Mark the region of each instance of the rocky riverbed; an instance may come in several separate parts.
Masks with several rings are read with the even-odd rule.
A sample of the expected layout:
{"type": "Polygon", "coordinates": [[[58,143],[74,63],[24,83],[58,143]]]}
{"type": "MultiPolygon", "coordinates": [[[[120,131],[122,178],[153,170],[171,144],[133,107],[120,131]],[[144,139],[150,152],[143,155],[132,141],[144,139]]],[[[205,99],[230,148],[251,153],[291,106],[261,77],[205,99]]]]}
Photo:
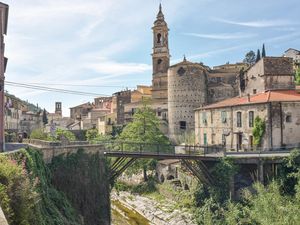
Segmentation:
{"type": "Polygon", "coordinates": [[[112,210],[116,210],[125,217],[128,217],[128,209],[134,214],[144,217],[144,222],[140,222],[130,223],[128,224],[153,225],[197,225],[193,220],[191,213],[186,210],[182,209],[174,209],[174,202],[165,200],[163,202],[152,199],[144,196],[134,195],[128,192],[118,192],[113,191],[111,195],[112,206],[112,210]],[[123,210],[122,207],[127,208],[127,212],[123,210]]]}

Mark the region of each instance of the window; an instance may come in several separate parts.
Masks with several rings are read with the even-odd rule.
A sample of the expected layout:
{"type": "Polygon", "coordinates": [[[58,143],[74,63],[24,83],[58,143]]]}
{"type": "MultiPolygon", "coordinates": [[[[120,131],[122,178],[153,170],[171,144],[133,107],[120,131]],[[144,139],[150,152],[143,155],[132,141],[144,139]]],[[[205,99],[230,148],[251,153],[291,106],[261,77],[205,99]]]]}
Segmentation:
{"type": "Polygon", "coordinates": [[[221,113],[221,117],[222,123],[226,123],[227,121],[227,112],[226,111],[222,111],[221,113]]]}
{"type": "Polygon", "coordinates": [[[256,94],[257,93],[257,89],[253,89],[253,94],[256,94]]]}
{"type": "Polygon", "coordinates": [[[207,117],[206,112],[202,112],[202,123],[206,125],[207,123],[207,117]]]}
{"type": "Polygon", "coordinates": [[[254,112],[253,111],[249,111],[249,127],[253,127],[254,125],[254,112]]]}
{"type": "Polygon", "coordinates": [[[157,36],[157,43],[160,44],[161,42],[161,37],[162,37],[160,33],[158,33],[157,36]]]}
{"type": "Polygon", "coordinates": [[[242,116],[241,118],[242,114],[241,116],[242,113],[241,112],[237,112],[237,127],[242,127],[242,116]]]}
{"type": "Polygon", "coordinates": [[[207,134],[205,132],[203,137],[204,143],[203,141],[204,145],[207,145],[207,134]]]}
{"type": "Polygon", "coordinates": [[[180,126],[180,129],[185,130],[186,130],[186,121],[181,121],[179,122],[180,126]]]}
{"type": "Polygon", "coordinates": [[[162,62],[162,59],[158,59],[157,63],[159,66],[162,62]]]}
{"type": "Polygon", "coordinates": [[[225,134],[222,134],[222,145],[225,146],[226,146],[226,138],[225,134]]]}
{"type": "Polygon", "coordinates": [[[286,123],[291,123],[292,121],[292,117],[289,113],[287,116],[286,114],[286,123]]]}
{"type": "Polygon", "coordinates": [[[253,145],[254,141],[253,136],[250,135],[249,138],[249,146],[251,150],[253,149],[253,145]]]}
{"type": "Polygon", "coordinates": [[[210,138],[212,138],[211,142],[213,143],[211,144],[215,144],[215,138],[216,134],[212,133],[212,137],[210,138]]]}

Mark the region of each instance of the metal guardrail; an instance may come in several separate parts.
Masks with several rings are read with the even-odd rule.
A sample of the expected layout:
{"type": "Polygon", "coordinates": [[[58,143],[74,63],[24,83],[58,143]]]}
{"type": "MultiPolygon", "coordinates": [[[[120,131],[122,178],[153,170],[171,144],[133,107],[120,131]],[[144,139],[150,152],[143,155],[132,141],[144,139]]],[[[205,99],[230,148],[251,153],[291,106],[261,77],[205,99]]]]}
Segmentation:
{"type": "Polygon", "coordinates": [[[95,144],[103,144],[106,152],[115,152],[123,154],[130,153],[141,154],[145,154],[168,155],[181,155],[198,156],[202,156],[214,154],[219,154],[224,152],[224,148],[219,147],[215,146],[209,146],[187,145],[173,145],[155,144],[151,143],[131,142],[98,142],[95,144]]]}

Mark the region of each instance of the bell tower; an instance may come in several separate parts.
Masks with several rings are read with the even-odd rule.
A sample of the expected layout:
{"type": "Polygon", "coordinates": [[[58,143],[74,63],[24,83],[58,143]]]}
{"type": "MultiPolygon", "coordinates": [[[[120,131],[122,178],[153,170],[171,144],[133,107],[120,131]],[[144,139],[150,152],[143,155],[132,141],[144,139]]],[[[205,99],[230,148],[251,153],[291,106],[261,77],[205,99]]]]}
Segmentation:
{"type": "Polygon", "coordinates": [[[168,43],[168,32],[169,30],[167,24],[164,19],[164,15],[162,12],[162,8],[160,3],[159,7],[159,11],[156,19],[152,28],[153,32],[153,46],[152,61],[153,67],[152,92],[152,96],[153,100],[159,100],[163,102],[167,103],[168,95],[168,77],[167,73],[170,65],[170,57],[168,43]]]}

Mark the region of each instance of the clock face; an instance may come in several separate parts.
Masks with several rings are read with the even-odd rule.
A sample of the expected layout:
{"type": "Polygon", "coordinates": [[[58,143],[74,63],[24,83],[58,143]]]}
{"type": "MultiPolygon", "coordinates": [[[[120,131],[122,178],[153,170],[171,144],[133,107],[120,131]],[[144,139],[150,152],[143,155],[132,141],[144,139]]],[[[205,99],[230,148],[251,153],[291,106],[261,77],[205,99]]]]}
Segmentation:
{"type": "Polygon", "coordinates": [[[185,74],[186,70],[182,67],[180,67],[177,72],[179,76],[181,76],[185,74]]]}

